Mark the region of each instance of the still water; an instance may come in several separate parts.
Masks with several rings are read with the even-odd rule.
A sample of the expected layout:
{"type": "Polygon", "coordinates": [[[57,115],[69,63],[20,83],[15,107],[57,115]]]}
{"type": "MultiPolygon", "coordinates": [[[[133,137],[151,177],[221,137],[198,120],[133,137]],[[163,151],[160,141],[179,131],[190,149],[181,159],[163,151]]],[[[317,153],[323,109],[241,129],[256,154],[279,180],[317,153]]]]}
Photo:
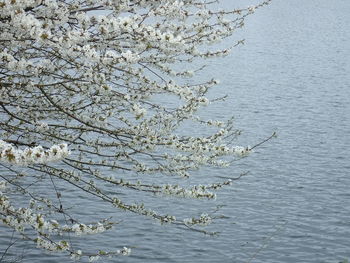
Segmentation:
{"type": "MultiPolygon", "coordinates": [[[[229,98],[224,103],[213,105],[207,113],[209,117],[235,115],[236,126],[244,131],[239,141],[252,145],[276,131],[279,137],[262,146],[252,156],[228,170],[206,170],[198,175],[200,181],[208,177],[233,177],[246,170],[250,171],[249,175],[234,183],[233,187],[220,191],[215,201],[193,201],[168,198],[161,201],[152,196],[143,196],[145,203],[153,203],[153,208],[179,214],[184,212],[198,216],[203,210],[213,210],[219,205],[223,205],[216,214],[228,217],[217,221],[207,229],[221,232],[218,236],[212,237],[182,229],[160,225],[151,220],[129,214],[111,213],[121,223],[106,236],[93,238],[86,244],[87,248],[119,248],[123,246],[134,246],[131,257],[115,258],[111,262],[287,262],[338,262],[350,258],[350,57],[350,0],[274,0],[272,4],[247,19],[245,28],[237,33],[236,38],[246,38],[246,44],[234,50],[233,54],[223,60],[213,62],[204,72],[222,80],[220,86],[212,92],[211,96],[228,94],[229,98]]],[[[67,262],[66,258],[55,255],[41,254],[28,245],[19,245],[16,252],[25,256],[20,262],[67,262]]],[[[83,211],[82,218],[100,214],[110,209],[87,199],[81,200],[73,190],[65,193],[74,209],[81,205],[94,209],[83,211]]],[[[246,1],[226,1],[225,5],[237,8],[237,3],[244,6],[246,1]]],[[[8,240],[4,237],[5,232],[1,230],[1,251],[8,240]]]]}

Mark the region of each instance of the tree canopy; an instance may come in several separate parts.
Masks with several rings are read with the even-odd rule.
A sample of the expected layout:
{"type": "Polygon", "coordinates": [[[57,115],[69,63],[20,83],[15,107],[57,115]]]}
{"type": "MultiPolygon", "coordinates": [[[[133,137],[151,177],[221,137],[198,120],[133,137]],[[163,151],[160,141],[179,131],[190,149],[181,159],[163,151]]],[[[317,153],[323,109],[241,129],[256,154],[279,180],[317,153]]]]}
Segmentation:
{"type": "Polygon", "coordinates": [[[0,170],[0,221],[43,249],[51,251],[62,251],[75,258],[86,256],[93,260],[106,255],[128,255],[131,249],[123,247],[116,251],[86,251],[73,247],[65,237],[69,233],[79,235],[101,233],[113,227],[113,221],[81,222],[60,203],[61,194],[57,191],[52,194],[43,195],[36,192],[35,185],[22,178],[30,178],[34,182],[48,178],[63,181],[69,186],[111,204],[112,209],[124,210],[166,223],[185,226],[190,229],[210,223],[211,218],[207,213],[197,218],[181,218],[151,210],[141,202],[129,204],[113,193],[106,190],[105,185],[113,186],[116,192],[125,188],[131,195],[141,191],[162,196],[167,195],[189,198],[215,198],[215,190],[230,184],[230,179],[205,185],[183,186],[167,182],[170,177],[186,178],[203,166],[224,167],[231,165],[234,161],[248,155],[256,147],[237,146],[234,139],[240,134],[229,117],[226,121],[200,118],[198,111],[214,101],[205,96],[209,89],[219,83],[210,77],[199,82],[193,80],[193,76],[202,69],[204,59],[225,56],[241,41],[224,48],[216,45],[242,27],[247,16],[254,13],[255,9],[268,4],[269,0],[247,8],[232,10],[221,10],[219,1],[193,0],[120,0],[0,0],[0,170]],[[189,134],[180,127],[186,120],[209,132],[204,135],[189,134]],[[153,175],[162,176],[162,184],[152,183],[143,179],[153,175]],[[23,200],[29,200],[28,204],[23,206],[23,200]]]}

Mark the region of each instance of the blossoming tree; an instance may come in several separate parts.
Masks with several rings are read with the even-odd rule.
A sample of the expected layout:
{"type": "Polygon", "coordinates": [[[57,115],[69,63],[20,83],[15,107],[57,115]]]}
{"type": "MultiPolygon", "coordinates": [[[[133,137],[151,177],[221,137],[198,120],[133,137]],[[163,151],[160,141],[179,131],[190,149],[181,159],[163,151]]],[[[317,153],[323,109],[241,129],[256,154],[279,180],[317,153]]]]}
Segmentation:
{"type": "Polygon", "coordinates": [[[161,196],[168,195],[190,198],[215,198],[215,190],[230,184],[230,180],[205,185],[183,186],[168,183],[167,178],[188,177],[196,170],[203,166],[221,167],[230,165],[234,160],[250,153],[253,148],[237,146],[231,143],[239,133],[233,126],[231,121],[211,120],[200,118],[197,111],[212,102],[206,97],[207,91],[219,82],[212,79],[203,80],[199,83],[194,83],[191,77],[200,69],[193,68],[203,59],[227,55],[236,44],[223,49],[214,46],[244,24],[244,18],[269,1],[248,8],[232,10],[219,10],[217,1],[203,0],[21,0],[0,0],[0,170],[0,222],[13,229],[26,239],[31,240],[40,248],[52,251],[62,251],[75,258],[87,255],[92,260],[104,255],[126,255],[131,251],[125,247],[115,251],[86,251],[72,246],[66,237],[68,233],[78,235],[100,233],[110,229],[113,223],[107,220],[93,223],[79,221],[60,204],[61,193],[41,195],[22,183],[23,178],[32,177],[34,181],[48,178],[63,181],[69,186],[110,204],[113,209],[123,210],[160,221],[196,229],[196,225],[206,224],[212,220],[206,213],[197,218],[186,219],[158,213],[141,203],[129,204],[106,189],[106,185],[115,189],[126,189],[129,193],[147,192],[161,196]],[[190,121],[210,130],[211,134],[194,136],[178,129],[184,121],[190,121]],[[151,174],[163,175],[162,184],[146,183],[142,179],[151,174]],[[31,200],[27,206],[17,203],[27,199],[31,200]]]}

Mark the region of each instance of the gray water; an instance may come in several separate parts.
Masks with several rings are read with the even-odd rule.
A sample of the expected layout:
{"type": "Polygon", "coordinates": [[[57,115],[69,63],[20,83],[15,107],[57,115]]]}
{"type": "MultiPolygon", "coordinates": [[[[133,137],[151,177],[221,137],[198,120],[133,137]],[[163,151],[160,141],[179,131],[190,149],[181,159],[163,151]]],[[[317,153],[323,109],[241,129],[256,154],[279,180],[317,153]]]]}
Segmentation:
{"type": "MultiPolygon", "coordinates": [[[[249,170],[249,175],[234,183],[232,187],[220,191],[215,201],[181,200],[170,198],[162,200],[152,196],[143,196],[145,203],[153,204],[154,209],[179,214],[183,212],[196,215],[206,210],[214,210],[217,205],[224,205],[217,213],[228,217],[216,221],[208,229],[222,232],[218,236],[212,237],[166,225],[161,225],[142,217],[118,212],[109,214],[122,222],[111,232],[104,236],[97,236],[86,242],[86,248],[119,248],[123,246],[134,246],[131,256],[124,258],[115,258],[109,262],[289,262],[338,262],[350,258],[350,83],[350,0],[274,0],[271,5],[262,9],[247,19],[245,28],[236,35],[246,39],[246,44],[234,50],[233,54],[223,60],[214,61],[204,72],[222,80],[220,86],[213,91],[211,96],[228,94],[229,98],[221,104],[212,105],[206,115],[211,116],[235,116],[237,127],[245,130],[239,141],[252,145],[276,131],[279,137],[263,145],[249,158],[227,170],[204,170],[199,176],[199,181],[207,177],[236,176],[242,171],[249,170]]],[[[82,218],[105,213],[111,209],[92,200],[87,199],[73,191],[68,191],[62,195],[66,195],[74,208],[82,205],[93,208],[83,211],[82,218]]],[[[16,252],[24,256],[22,262],[62,262],[66,258],[51,254],[43,254],[28,245],[18,247],[16,252]]],[[[1,250],[6,244],[5,230],[0,229],[1,250]]],[[[226,4],[235,7],[237,3],[226,0],[226,4]]]]}

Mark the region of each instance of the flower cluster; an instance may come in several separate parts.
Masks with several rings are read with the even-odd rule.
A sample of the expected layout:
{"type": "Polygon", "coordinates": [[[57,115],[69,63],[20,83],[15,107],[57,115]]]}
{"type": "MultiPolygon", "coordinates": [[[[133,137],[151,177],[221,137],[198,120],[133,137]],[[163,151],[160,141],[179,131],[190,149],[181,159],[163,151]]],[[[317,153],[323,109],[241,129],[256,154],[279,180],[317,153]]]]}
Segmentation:
{"type": "Polygon", "coordinates": [[[105,224],[99,223],[95,224],[97,225],[88,225],[81,223],[77,224],[72,225],[74,226],[66,226],[63,228],[67,231],[71,231],[75,233],[76,235],[91,234],[96,234],[101,233],[107,230],[108,229],[105,224]]]}
{"type": "Polygon", "coordinates": [[[217,196],[213,193],[207,190],[207,187],[202,185],[197,185],[188,189],[181,187],[177,185],[166,185],[162,187],[161,193],[167,195],[171,195],[184,197],[191,198],[205,198],[212,199],[216,197],[217,196]]]}
{"type": "Polygon", "coordinates": [[[50,240],[41,237],[37,237],[39,238],[36,238],[36,243],[38,248],[42,248],[47,250],[50,251],[64,251],[69,250],[70,246],[68,242],[66,241],[53,242],[50,240]]]}
{"type": "Polygon", "coordinates": [[[244,147],[241,146],[237,146],[233,148],[233,151],[235,155],[241,157],[245,157],[249,155],[252,151],[251,147],[250,146],[244,147]]]}
{"type": "Polygon", "coordinates": [[[0,140],[0,161],[6,162],[17,165],[24,166],[32,164],[41,164],[58,161],[63,159],[67,157],[70,153],[66,144],[53,145],[50,149],[46,150],[41,146],[31,147],[25,148],[24,150],[18,149],[2,140],[0,140]]]}
{"type": "Polygon", "coordinates": [[[199,224],[204,226],[210,224],[212,221],[212,219],[208,214],[204,213],[202,214],[201,214],[199,218],[190,218],[184,219],[184,222],[186,225],[190,225],[199,224]]]}

